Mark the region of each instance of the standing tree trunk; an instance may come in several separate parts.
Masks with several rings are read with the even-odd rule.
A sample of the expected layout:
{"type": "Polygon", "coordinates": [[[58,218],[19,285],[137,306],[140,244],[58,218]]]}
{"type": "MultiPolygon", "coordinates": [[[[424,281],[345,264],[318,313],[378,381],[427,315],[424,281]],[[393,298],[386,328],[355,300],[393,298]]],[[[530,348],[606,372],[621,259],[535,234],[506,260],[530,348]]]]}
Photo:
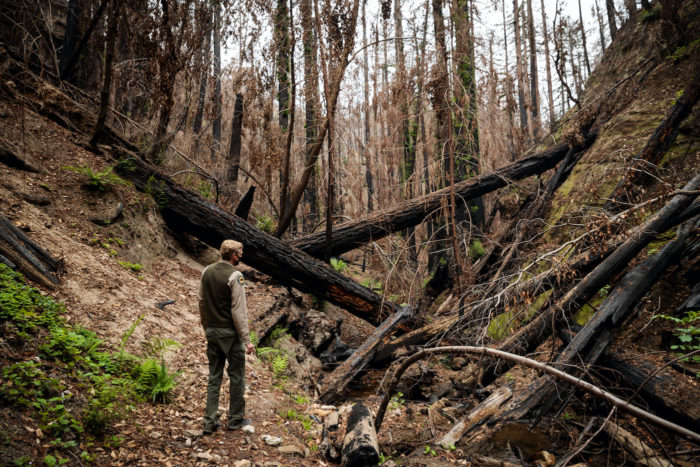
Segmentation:
{"type": "Polygon", "coordinates": [[[274,21],[274,41],[276,49],[276,71],[278,83],[278,91],[277,95],[279,108],[279,115],[278,122],[284,134],[289,126],[289,80],[290,64],[289,60],[290,56],[290,21],[289,17],[290,13],[285,0],[278,0],[274,21]]]}
{"type": "Polygon", "coordinates": [[[581,0],[578,0],[578,5],[580,21],[580,29],[582,41],[582,45],[584,57],[584,61],[586,68],[587,75],[590,75],[591,70],[587,48],[587,43],[586,39],[585,26],[583,18],[581,4],[581,0]]]}
{"type": "Polygon", "coordinates": [[[204,43],[200,54],[201,58],[196,62],[201,66],[197,107],[194,118],[193,125],[193,134],[198,135],[201,130],[206,96],[207,83],[210,63],[209,60],[209,51],[211,40],[211,11],[205,5],[205,15],[206,21],[202,34],[204,34],[204,43]]]}
{"type": "Polygon", "coordinates": [[[235,100],[231,131],[231,137],[227,161],[226,176],[226,181],[230,184],[231,189],[235,189],[237,183],[240,164],[242,130],[243,108],[243,95],[237,92],[235,100]]]}
{"type": "MultiPolygon", "coordinates": [[[[62,48],[59,67],[62,78],[67,72],[67,66],[70,59],[73,54],[77,41],[80,17],[82,12],[82,8],[78,0],[69,0],[67,7],[66,22],[63,46],[62,48]]],[[[65,78],[68,82],[73,82],[73,77],[67,74],[65,78]]]]}
{"type": "Polygon", "coordinates": [[[604,31],[604,22],[603,17],[599,9],[598,0],[595,0],[595,4],[594,6],[595,10],[595,14],[598,21],[600,38],[601,48],[601,55],[605,51],[606,47],[604,31]]]}
{"type": "Polygon", "coordinates": [[[161,102],[159,118],[154,139],[154,144],[149,154],[149,158],[158,164],[168,144],[166,137],[169,121],[174,104],[173,91],[176,77],[179,67],[178,49],[173,34],[170,7],[170,0],[160,0],[162,10],[161,22],[159,30],[159,38],[163,44],[158,53],[159,74],[158,87],[159,98],[161,102]]]}
{"type": "Polygon", "coordinates": [[[614,4],[614,0],[605,0],[608,20],[610,32],[611,40],[612,41],[614,40],[616,35],[617,29],[615,17],[615,13],[616,13],[614,4]]]}
{"type": "Polygon", "coordinates": [[[220,51],[221,41],[221,7],[219,1],[216,0],[214,6],[213,52],[214,50],[213,63],[213,68],[215,81],[214,94],[214,118],[212,126],[212,134],[214,143],[211,155],[212,162],[216,162],[216,156],[221,150],[222,107],[221,86],[221,55],[220,51]]]}
{"type": "Polygon", "coordinates": [[[305,166],[312,166],[312,173],[304,193],[304,200],[309,209],[308,215],[304,220],[304,229],[308,234],[315,227],[319,219],[318,186],[318,175],[316,167],[316,158],[309,158],[318,136],[318,127],[317,114],[320,105],[319,86],[319,77],[317,59],[317,39],[313,23],[311,0],[301,0],[299,6],[301,18],[304,64],[305,125],[306,138],[305,151],[305,166]]]}
{"type": "Polygon", "coordinates": [[[554,122],[555,118],[554,113],[554,105],[550,61],[549,38],[547,27],[547,21],[544,0],[541,0],[542,23],[543,27],[543,32],[545,56],[546,74],[548,95],[549,115],[550,131],[554,126],[554,122]]]}
{"type": "Polygon", "coordinates": [[[539,111],[538,73],[537,68],[536,33],[534,23],[534,17],[532,7],[532,0],[527,0],[528,31],[530,54],[530,88],[531,100],[530,104],[531,122],[535,138],[539,137],[539,132],[541,125],[539,111]]]}
{"type": "Polygon", "coordinates": [[[106,48],[103,85],[100,100],[100,108],[93,135],[90,141],[90,145],[96,148],[102,136],[104,130],[109,107],[111,85],[113,74],[113,65],[116,41],[119,10],[119,0],[113,0],[110,11],[108,21],[108,26],[106,38],[106,48]]]}
{"type": "MultiPolygon", "coordinates": [[[[469,8],[470,4],[469,0],[455,0],[452,16],[455,30],[455,49],[454,53],[455,67],[454,93],[456,106],[453,118],[454,151],[449,151],[450,165],[454,164],[454,178],[453,183],[471,178],[479,174],[479,145],[477,115],[477,101],[475,75],[475,65],[472,52],[473,42],[469,8]]],[[[461,222],[471,217],[472,223],[481,228],[485,222],[485,218],[482,198],[478,198],[468,206],[460,201],[456,214],[456,221],[461,222]],[[473,212],[470,217],[466,210],[471,207],[473,212]]]]}
{"type": "Polygon", "coordinates": [[[518,0],[513,0],[513,19],[515,34],[515,42],[514,46],[516,51],[516,73],[518,84],[518,101],[520,116],[521,131],[527,131],[528,125],[528,120],[524,92],[524,81],[525,77],[524,66],[521,50],[521,39],[519,19],[519,11],[518,0]]]}

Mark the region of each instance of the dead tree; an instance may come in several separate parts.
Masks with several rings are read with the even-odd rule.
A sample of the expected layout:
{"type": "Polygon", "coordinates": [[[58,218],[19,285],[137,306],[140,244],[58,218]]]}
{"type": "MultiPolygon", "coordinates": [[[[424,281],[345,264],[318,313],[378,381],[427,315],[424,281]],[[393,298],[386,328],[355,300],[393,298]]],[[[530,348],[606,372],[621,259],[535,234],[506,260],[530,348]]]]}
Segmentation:
{"type": "MultiPolygon", "coordinates": [[[[405,228],[416,225],[441,208],[441,204],[449,195],[450,186],[424,196],[410,200],[394,208],[334,227],[333,237],[334,241],[331,247],[331,254],[336,256],[405,228]]],[[[455,196],[466,202],[503,187],[511,180],[519,180],[555,167],[566,155],[571,147],[565,143],[561,143],[550,149],[520,160],[491,173],[460,182],[454,185],[455,196]]],[[[291,245],[317,258],[323,257],[326,245],[325,235],[322,231],[291,242],[291,245]]],[[[575,152],[581,151],[590,146],[597,136],[597,132],[591,132],[585,138],[581,146],[576,148],[575,152]]]]}
{"type": "Polygon", "coordinates": [[[347,429],[343,444],[342,453],[342,465],[349,467],[361,467],[369,465],[376,465],[379,461],[379,452],[377,435],[371,415],[371,413],[362,403],[354,404],[348,420],[347,429]]]}
{"type": "MultiPolygon", "coordinates": [[[[611,342],[614,330],[624,321],[635,308],[639,301],[657,281],[669,266],[680,260],[686,247],[690,226],[685,226],[674,241],[670,242],[658,253],[638,265],[624,277],[601,305],[596,313],[576,335],[556,359],[554,367],[564,370],[581,365],[587,366],[595,364],[611,342]]],[[[539,412],[540,417],[550,410],[558,398],[555,394],[556,385],[552,376],[543,376],[534,381],[524,390],[519,393],[512,409],[497,418],[499,422],[521,419],[542,402],[546,401],[539,412]]],[[[672,411],[664,411],[665,416],[678,420],[681,415],[672,411]]],[[[641,385],[642,381],[636,381],[641,385]]]]}

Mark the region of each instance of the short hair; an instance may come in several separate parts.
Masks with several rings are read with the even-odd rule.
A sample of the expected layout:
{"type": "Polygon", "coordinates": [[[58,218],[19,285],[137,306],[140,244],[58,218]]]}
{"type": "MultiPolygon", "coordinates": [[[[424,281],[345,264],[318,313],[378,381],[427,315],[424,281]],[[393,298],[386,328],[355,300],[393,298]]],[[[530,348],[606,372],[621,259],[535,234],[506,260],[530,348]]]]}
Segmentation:
{"type": "Polygon", "coordinates": [[[243,244],[237,241],[228,239],[223,241],[221,245],[220,250],[221,258],[226,261],[230,260],[233,253],[236,253],[239,257],[242,256],[243,250],[243,244]]]}

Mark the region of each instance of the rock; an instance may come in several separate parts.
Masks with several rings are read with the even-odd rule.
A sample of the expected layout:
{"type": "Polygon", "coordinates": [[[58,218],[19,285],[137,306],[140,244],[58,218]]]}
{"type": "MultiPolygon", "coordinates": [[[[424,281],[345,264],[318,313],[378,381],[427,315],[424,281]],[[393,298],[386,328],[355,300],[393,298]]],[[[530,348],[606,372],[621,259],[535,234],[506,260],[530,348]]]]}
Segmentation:
{"type": "Polygon", "coordinates": [[[323,410],[334,411],[336,410],[336,406],[332,405],[322,405],[320,408],[323,410]]]}
{"type": "Polygon", "coordinates": [[[540,460],[541,458],[545,466],[551,466],[555,464],[556,462],[556,457],[551,453],[547,451],[541,451],[539,454],[540,460]]]}
{"type": "Polygon", "coordinates": [[[197,453],[195,457],[198,459],[209,460],[214,460],[214,458],[210,453],[206,452],[197,453]]]}
{"type": "Polygon", "coordinates": [[[270,461],[266,462],[265,461],[264,467],[282,467],[282,464],[278,462],[270,461]]]}
{"type": "Polygon", "coordinates": [[[192,445],[192,441],[191,438],[187,438],[185,441],[185,445],[186,447],[190,447],[192,445]]]}
{"type": "Polygon", "coordinates": [[[185,430],[185,436],[189,437],[190,438],[194,438],[203,436],[203,430],[201,429],[197,429],[199,430],[185,430]]]}
{"type": "Polygon", "coordinates": [[[245,459],[241,459],[243,460],[239,460],[234,463],[234,467],[249,467],[252,465],[250,460],[245,459]]]}
{"type": "Polygon", "coordinates": [[[221,456],[217,454],[215,454],[213,455],[213,459],[215,462],[219,462],[221,460],[221,456]]]}
{"type": "Polygon", "coordinates": [[[158,439],[162,437],[162,435],[160,432],[154,431],[149,434],[149,437],[154,439],[158,439]]]}
{"type": "Polygon", "coordinates": [[[253,425],[247,425],[242,428],[242,432],[246,434],[253,434],[255,433],[255,429],[253,425]]]}
{"type": "Polygon", "coordinates": [[[266,434],[267,435],[262,435],[261,438],[265,443],[271,446],[279,446],[282,442],[282,438],[278,437],[274,437],[266,434]]]}
{"type": "Polygon", "coordinates": [[[331,412],[324,420],[324,426],[330,431],[334,431],[338,429],[339,420],[339,416],[338,412],[331,412]]]}
{"type": "Polygon", "coordinates": [[[302,457],[304,457],[304,451],[303,451],[299,448],[293,445],[285,445],[287,446],[282,446],[278,448],[278,450],[281,454],[285,454],[294,455],[296,454],[302,457]]]}

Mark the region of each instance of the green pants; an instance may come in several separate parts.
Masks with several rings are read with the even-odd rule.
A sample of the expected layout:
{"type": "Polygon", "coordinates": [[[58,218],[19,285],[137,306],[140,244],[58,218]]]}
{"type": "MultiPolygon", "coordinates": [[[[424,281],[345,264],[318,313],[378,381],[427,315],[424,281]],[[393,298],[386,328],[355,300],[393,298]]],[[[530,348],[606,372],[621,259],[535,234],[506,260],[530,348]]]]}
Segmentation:
{"type": "Polygon", "coordinates": [[[245,388],[245,349],[235,329],[225,328],[216,328],[208,327],[205,332],[207,340],[207,355],[209,363],[209,375],[207,389],[206,411],[204,422],[204,429],[214,429],[217,424],[217,415],[220,391],[225,363],[229,361],[227,371],[230,382],[230,396],[228,424],[232,425],[243,419],[245,412],[244,392],[245,388]]]}

